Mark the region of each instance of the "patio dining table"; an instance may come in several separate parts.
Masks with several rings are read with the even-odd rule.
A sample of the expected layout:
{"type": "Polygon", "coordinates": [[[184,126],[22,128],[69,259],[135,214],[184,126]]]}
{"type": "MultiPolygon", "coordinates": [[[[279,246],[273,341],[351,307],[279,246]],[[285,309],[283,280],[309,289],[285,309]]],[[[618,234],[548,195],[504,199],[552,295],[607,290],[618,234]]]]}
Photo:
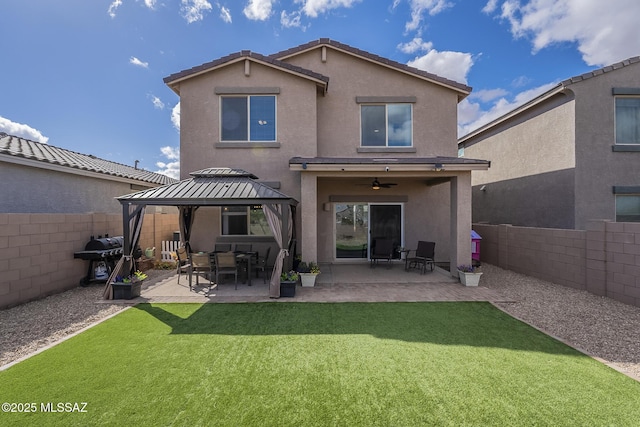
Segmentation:
{"type": "MultiPolygon", "coordinates": [[[[252,286],[251,279],[251,275],[253,260],[257,255],[258,253],[254,251],[244,252],[239,251],[235,251],[236,260],[240,263],[243,263],[247,265],[247,280],[243,281],[243,283],[248,282],[248,286],[252,286]]],[[[214,257],[215,253],[218,253],[222,251],[214,251],[210,252],[205,252],[195,253],[195,255],[200,255],[205,254],[209,255],[210,259],[214,257]]],[[[189,285],[191,289],[192,283],[192,278],[189,274],[189,285]]],[[[196,276],[196,283],[198,283],[198,279],[196,276]]]]}

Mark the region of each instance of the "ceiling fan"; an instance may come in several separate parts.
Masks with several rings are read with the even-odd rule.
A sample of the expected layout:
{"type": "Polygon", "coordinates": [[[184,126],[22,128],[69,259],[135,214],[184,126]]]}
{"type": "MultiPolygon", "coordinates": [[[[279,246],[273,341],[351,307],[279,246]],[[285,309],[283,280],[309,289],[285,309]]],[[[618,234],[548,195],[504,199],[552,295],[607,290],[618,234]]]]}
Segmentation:
{"type": "Polygon", "coordinates": [[[378,190],[382,188],[388,188],[398,185],[395,183],[390,183],[392,182],[387,183],[383,183],[379,182],[377,178],[374,178],[374,179],[371,184],[371,188],[374,190],[378,190]]]}

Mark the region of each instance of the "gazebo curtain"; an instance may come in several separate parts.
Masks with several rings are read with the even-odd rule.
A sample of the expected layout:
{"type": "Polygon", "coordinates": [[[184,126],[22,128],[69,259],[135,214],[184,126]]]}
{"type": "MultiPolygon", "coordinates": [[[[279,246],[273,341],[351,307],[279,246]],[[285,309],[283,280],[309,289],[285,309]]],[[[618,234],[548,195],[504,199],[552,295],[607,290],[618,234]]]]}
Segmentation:
{"type": "Polygon", "coordinates": [[[263,204],[263,211],[276,241],[280,249],[276,257],[270,281],[269,292],[269,296],[273,298],[280,298],[280,276],[282,272],[283,264],[285,259],[289,254],[287,249],[291,240],[293,227],[291,209],[288,204],[263,204]],[[286,236],[283,236],[283,232],[286,228],[286,236]]]}
{"type": "Polygon", "coordinates": [[[192,252],[190,244],[190,238],[193,224],[195,216],[195,212],[198,208],[198,206],[179,206],[179,225],[183,244],[188,253],[192,252]]]}
{"type": "Polygon", "coordinates": [[[131,274],[133,267],[133,253],[139,242],[145,211],[145,205],[140,206],[131,204],[123,205],[125,218],[123,222],[124,231],[123,236],[124,241],[123,254],[111,273],[105,285],[103,296],[104,299],[113,299],[113,289],[111,285],[115,280],[115,278],[123,272],[127,275],[131,274]]]}

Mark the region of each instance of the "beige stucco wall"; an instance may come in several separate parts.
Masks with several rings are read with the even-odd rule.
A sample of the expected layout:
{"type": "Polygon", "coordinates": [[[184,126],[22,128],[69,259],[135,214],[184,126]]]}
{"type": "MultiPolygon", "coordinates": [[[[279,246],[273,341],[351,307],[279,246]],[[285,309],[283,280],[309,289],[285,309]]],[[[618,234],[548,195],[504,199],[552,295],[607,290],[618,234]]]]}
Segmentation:
{"type": "Polygon", "coordinates": [[[615,143],[615,103],[612,91],[613,87],[640,88],[640,63],[636,63],[571,85],[576,97],[576,134],[575,138],[576,152],[576,228],[585,228],[589,220],[605,219],[615,222],[615,197],[612,191],[612,186],[640,186],[640,175],[639,170],[640,152],[613,152],[612,147],[615,143]]]}
{"type": "Polygon", "coordinates": [[[260,180],[281,182],[280,190],[299,200],[299,178],[296,173],[289,171],[288,160],[296,156],[312,157],[316,155],[316,86],[314,82],[258,64],[252,63],[250,76],[245,76],[244,61],[189,80],[180,85],[181,101],[181,178],[187,178],[189,173],[207,167],[235,167],[244,169],[256,175],[260,180]],[[270,144],[243,144],[247,147],[219,148],[220,134],[219,121],[220,109],[219,96],[214,93],[216,87],[279,87],[281,92],[277,96],[277,147],[273,148],[270,144]]]}
{"type": "Polygon", "coordinates": [[[464,140],[464,157],[491,160],[491,167],[486,171],[472,172],[473,195],[473,222],[508,223],[516,225],[567,228],[574,228],[574,173],[576,165],[575,144],[575,103],[571,91],[553,97],[531,108],[525,113],[504,122],[485,132],[464,140]]]}
{"type": "MultiPolygon", "coordinates": [[[[103,180],[94,177],[10,163],[0,161],[0,180],[3,184],[0,188],[0,213],[80,213],[95,212],[116,213],[121,212],[121,204],[114,198],[137,191],[131,189],[131,183],[112,180],[106,175],[103,180]]],[[[36,166],[41,162],[33,162],[36,166]]]]}
{"type": "Polygon", "coordinates": [[[453,91],[412,76],[360,59],[327,47],[326,62],[322,62],[321,48],[287,59],[285,61],[330,76],[329,89],[327,95],[318,99],[318,155],[330,157],[349,157],[358,156],[381,157],[382,153],[357,153],[360,143],[360,108],[356,101],[356,96],[417,96],[417,101],[413,107],[413,138],[415,153],[401,153],[390,151],[390,157],[405,157],[456,156],[457,150],[456,140],[457,94],[453,91]]]}
{"type": "MultiPolygon", "coordinates": [[[[375,168],[355,174],[328,173],[339,179],[330,180],[301,178],[301,172],[290,171],[288,162],[291,157],[366,157],[383,158],[448,156],[455,157],[457,153],[456,122],[458,93],[433,83],[327,48],[327,62],[322,62],[320,48],[287,60],[293,64],[328,76],[330,80],[327,94],[318,94],[315,82],[266,66],[251,63],[249,76],[245,76],[245,63],[241,62],[189,79],[180,84],[181,108],[181,175],[186,178],[189,172],[207,167],[238,167],[253,173],[261,180],[280,182],[280,191],[306,204],[316,215],[303,214],[305,207],[301,205],[297,211],[298,253],[305,247],[304,259],[322,262],[334,262],[333,223],[332,212],[323,209],[331,196],[377,196],[385,192],[406,197],[405,212],[405,246],[415,248],[419,239],[437,241],[436,260],[445,262],[450,259],[451,241],[451,192],[449,183],[428,187],[426,183],[426,173],[404,174],[375,168]],[[279,87],[281,92],[277,95],[277,144],[246,144],[246,148],[219,143],[219,96],[215,94],[215,87],[279,87]],[[360,151],[360,106],[356,101],[357,96],[417,97],[413,110],[413,149],[360,151]],[[400,183],[392,190],[376,191],[355,184],[370,181],[377,176],[382,180],[400,183]],[[303,181],[318,197],[312,200],[300,190],[303,181]],[[318,244],[305,245],[305,240],[318,244]]],[[[199,250],[209,250],[220,236],[220,208],[201,208],[196,215],[192,245],[199,250]]],[[[463,209],[470,210],[470,199],[463,190],[461,197],[463,209]]],[[[460,173],[466,183],[469,172],[460,173]]],[[[466,240],[462,248],[468,258],[466,240]]],[[[447,176],[458,177],[454,172],[447,176]]]]}

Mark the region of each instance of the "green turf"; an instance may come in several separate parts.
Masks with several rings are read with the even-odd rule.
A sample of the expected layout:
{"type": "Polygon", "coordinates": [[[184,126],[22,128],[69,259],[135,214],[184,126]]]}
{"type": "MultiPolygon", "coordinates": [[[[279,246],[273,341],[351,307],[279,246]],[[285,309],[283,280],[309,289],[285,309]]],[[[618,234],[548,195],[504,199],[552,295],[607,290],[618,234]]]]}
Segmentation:
{"type": "Polygon", "coordinates": [[[37,413],[0,413],[0,425],[107,425],[156,426],[164,425],[293,426],[404,426],[445,425],[636,426],[640,417],[640,384],[512,318],[486,303],[268,303],[264,304],[158,304],[137,306],[39,355],[0,373],[0,402],[36,403],[37,413]],[[42,413],[41,403],[87,402],[86,413],[42,413]]]}

